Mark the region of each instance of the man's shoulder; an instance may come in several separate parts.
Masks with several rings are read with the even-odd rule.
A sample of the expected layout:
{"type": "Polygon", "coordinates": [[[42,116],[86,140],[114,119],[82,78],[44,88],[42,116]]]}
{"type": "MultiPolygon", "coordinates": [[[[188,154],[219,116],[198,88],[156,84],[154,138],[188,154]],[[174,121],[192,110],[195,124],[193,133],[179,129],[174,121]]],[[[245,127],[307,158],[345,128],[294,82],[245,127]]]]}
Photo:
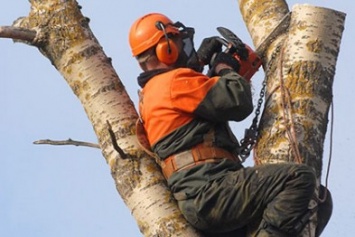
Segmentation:
{"type": "Polygon", "coordinates": [[[177,68],[170,71],[173,74],[180,76],[184,76],[195,77],[195,76],[202,77],[207,77],[207,76],[201,73],[189,68],[177,68]]]}

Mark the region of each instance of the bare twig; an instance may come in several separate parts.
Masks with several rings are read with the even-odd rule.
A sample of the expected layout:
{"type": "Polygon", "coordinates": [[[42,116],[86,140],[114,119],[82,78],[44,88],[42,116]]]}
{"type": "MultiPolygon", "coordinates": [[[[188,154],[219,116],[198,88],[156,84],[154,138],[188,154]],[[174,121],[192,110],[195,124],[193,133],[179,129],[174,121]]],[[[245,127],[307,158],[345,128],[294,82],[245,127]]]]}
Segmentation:
{"type": "Polygon", "coordinates": [[[22,28],[9,26],[1,26],[0,29],[0,37],[3,38],[10,38],[15,40],[19,40],[26,41],[30,43],[34,42],[35,38],[36,38],[37,32],[33,30],[30,30],[22,28]]]}
{"type": "Polygon", "coordinates": [[[77,141],[73,140],[69,138],[68,140],[59,141],[55,141],[47,139],[35,141],[34,140],[33,144],[40,145],[44,144],[49,145],[70,145],[79,146],[83,146],[95,148],[101,149],[99,148],[101,147],[97,144],[87,142],[77,141]]]}
{"type": "Polygon", "coordinates": [[[128,158],[128,155],[121,149],[117,143],[116,137],[112,129],[112,127],[110,123],[108,122],[110,121],[106,121],[108,126],[108,130],[110,137],[112,141],[112,144],[114,148],[119,154],[122,159],[124,159],[128,158]]]}

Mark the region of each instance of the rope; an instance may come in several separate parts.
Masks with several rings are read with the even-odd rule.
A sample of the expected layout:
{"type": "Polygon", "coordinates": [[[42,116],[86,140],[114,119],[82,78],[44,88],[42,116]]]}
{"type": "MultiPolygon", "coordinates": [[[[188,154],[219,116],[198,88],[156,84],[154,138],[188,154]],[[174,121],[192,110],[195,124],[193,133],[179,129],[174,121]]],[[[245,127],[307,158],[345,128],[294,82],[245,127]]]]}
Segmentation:
{"type": "MultiPolygon", "coordinates": [[[[292,114],[292,108],[290,91],[285,86],[283,80],[283,74],[282,70],[283,56],[284,48],[282,48],[280,58],[280,86],[282,102],[284,115],[286,123],[290,121],[290,126],[287,126],[288,129],[286,131],[289,138],[290,144],[292,149],[295,154],[295,161],[300,164],[302,163],[302,157],[299,148],[296,134],[295,125],[292,114]],[[287,115],[289,121],[286,120],[286,113],[287,115]]],[[[326,189],[323,197],[317,197],[319,203],[323,203],[327,200],[327,191],[328,187],[329,175],[331,166],[333,147],[333,142],[334,120],[334,105],[335,104],[331,103],[331,117],[330,136],[330,140],[329,155],[327,168],[325,182],[325,187],[326,189]]]]}
{"type": "MultiPolygon", "coordinates": [[[[284,119],[286,127],[286,133],[290,143],[291,149],[294,154],[294,161],[299,164],[303,163],[302,161],[302,157],[300,152],[299,145],[296,133],[296,127],[292,113],[292,102],[290,92],[288,88],[284,85],[283,65],[284,45],[281,48],[279,66],[280,74],[279,72],[280,85],[275,87],[269,95],[265,102],[265,108],[267,103],[267,102],[274,92],[280,87],[282,112],[284,119]]],[[[334,118],[334,106],[331,102],[331,117],[330,140],[329,157],[326,174],[325,183],[325,189],[322,198],[319,190],[317,195],[315,195],[315,200],[318,204],[311,210],[313,214],[317,211],[318,205],[319,203],[323,203],[327,200],[328,190],[328,182],[331,164],[333,147],[333,140],[334,118]]],[[[253,156],[254,162],[257,165],[261,163],[256,153],[258,142],[254,146],[253,156]]],[[[307,225],[308,231],[309,236],[312,236],[312,232],[311,225],[307,225]]]]}
{"type": "MultiPolygon", "coordinates": [[[[328,183],[330,171],[332,158],[333,146],[333,139],[334,121],[334,105],[335,104],[331,103],[331,117],[330,134],[330,139],[329,146],[330,144],[329,150],[329,154],[327,168],[326,173],[325,184],[325,188],[328,189],[328,183]]],[[[318,201],[321,203],[323,203],[326,201],[327,197],[327,191],[326,189],[323,197],[318,197],[318,201]]]]}
{"type": "MultiPolygon", "coordinates": [[[[285,119],[286,125],[286,131],[288,136],[292,151],[294,152],[295,158],[295,162],[301,164],[302,162],[302,157],[299,149],[296,132],[295,125],[292,114],[292,107],[290,91],[285,87],[283,79],[283,73],[282,68],[284,48],[282,48],[280,55],[280,66],[279,64],[280,72],[280,87],[282,103],[283,110],[283,114],[285,119]],[[287,122],[289,122],[290,126],[287,125],[287,122]]],[[[324,203],[327,199],[327,195],[329,176],[332,158],[333,146],[333,141],[334,119],[334,106],[331,102],[331,116],[330,139],[330,143],[328,163],[327,168],[325,182],[325,186],[324,197],[319,197],[321,196],[316,197],[318,203],[324,203]]]]}
{"type": "Polygon", "coordinates": [[[286,127],[286,131],[292,150],[294,153],[295,158],[294,158],[296,163],[302,163],[302,158],[299,149],[296,133],[295,128],[295,124],[293,120],[292,111],[292,107],[291,96],[289,90],[285,87],[284,83],[283,78],[284,77],[282,68],[283,64],[283,59],[284,47],[282,47],[280,55],[280,66],[279,64],[280,72],[280,89],[282,102],[282,106],[283,110],[282,110],[285,121],[286,127]],[[287,125],[289,121],[290,125],[287,125]]]}

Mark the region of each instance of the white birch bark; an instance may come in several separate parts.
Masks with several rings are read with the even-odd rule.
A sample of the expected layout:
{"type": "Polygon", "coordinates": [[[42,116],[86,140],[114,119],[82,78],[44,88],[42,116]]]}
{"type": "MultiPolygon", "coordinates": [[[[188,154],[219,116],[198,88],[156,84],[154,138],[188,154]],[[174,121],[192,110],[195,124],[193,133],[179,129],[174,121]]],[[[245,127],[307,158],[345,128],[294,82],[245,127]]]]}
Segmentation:
{"type": "MultiPolygon", "coordinates": [[[[137,113],[119,78],[101,47],[88,27],[88,20],[82,16],[75,0],[64,1],[56,0],[31,0],[31,11],[29,16],[18,20],[15,25],[37,31],[37,39],[33,42],[60,72],[81,102],[97,136],[103,154],[111,170],[118,192],[134,216],[141,231],[144,236],[184,236],[188,237],[201,236],[182,217],[155,162],[151,159],[137,146],[134,123],[137,118],[137,113]],[[127,156],[124,160],[114,149],[108,131],[107,121],[111,124],[119,146],[127,156]]],[[[262,120],[262,133],[256,152],[258,163],[294,161],[295,153],[291,148],[286,129],[293,126],[296,142],[303,162],[315,167],[320,178],[321,170],[321,161],[334,73],[345,16],[341,13],[332,10],[305,5],[299,5],[294,8],[289,32],[279,36],[270,46],[263,57],[264,66],[274,59],[274,50],[283,43],[285,49],[268,68],[268,100],[262,120]],[[283,95],[279,89],[282,80],[285,90],[283,95]],[[290,103],[290,107],[285,106],[285,94],[290,103]]],[[[288,7],[285,1],[239,0],[241,12],[251,35],[255,46],[260,44],[288,11],[288,7]]]]}
{"type": "Polygon", "coordinates": [[[135,132],[135,122],[138,117],[135,108],[118,76],[112,66],[109,58],[107,57],[88,26],[88,19],[83,16],[76,1],[46,0],[48,1],[31,0],[31,10],[29,16],[15,21],[15,26],[37,31],[37,36],[34,42],[27,42],[37,46],[40,50],[52,63],[65,79],[75,94],[81,102],[97,136],[103,155],[111,169],[111,173],[116,185],[117,190],[134,217],[143,236],[184,236],[188,237],[201,236],[186,221],[182,216],[171,194],[161,173],[154,160],[147,156],[138,146],[135,132]],[[123,159],[113,147],[109,131],[108,120],[117,139],[117,143],[127,157],[123,159]]]}
{"type": "MultiPolygon", "coordinates": [[[[308,5],[295,5],[292,9],[292,15],[289,30],[277,37],[267,50],[263,59],[265,72],[267,76],[266,102],[263,115],[260,123],[260,137],[256,146],[254,159],[256,164],[286,162],[306,163],[315,169],[319,183],[321,177],[323,149],[327,128],[329,107],[332,101],[332,87],[342,34],[344,28],[345,14],[334,10],[308,5]]],[[[275,1],[241,0],[239,2],[242,14],[256,47],[262,42],[288,11],[287,3],[282,0],[275,1]]],[[[315,236],[315,230],[317,222],[315,213],[309,225],[305,229],[301,236],[315,236]]],[[[317,205],[314,199],[309,205],[313,207],[317,205]]]]}
{"type": "Polygon", "coordinates": [[[337,57],[339,50],[342,32],[344,28],[344,14],[333,10],[307,5],[297,5],[293,8],[290,26],[287,35],[283,40],[273,71],[268,71],[267,102],[261,125],[262,133],[257,148],[256,153],[259,163],[285,161],[297,161],[297,158],[301,158],[301,162],[309,164],[317,170],[317,177],[321,176],[323,148],[327,127],[329,106],[332,100],[332,85],[334,77],[337,57]],[[293,141],[297,146],[301,157],[297,157],[292,146],[293,141]]]}

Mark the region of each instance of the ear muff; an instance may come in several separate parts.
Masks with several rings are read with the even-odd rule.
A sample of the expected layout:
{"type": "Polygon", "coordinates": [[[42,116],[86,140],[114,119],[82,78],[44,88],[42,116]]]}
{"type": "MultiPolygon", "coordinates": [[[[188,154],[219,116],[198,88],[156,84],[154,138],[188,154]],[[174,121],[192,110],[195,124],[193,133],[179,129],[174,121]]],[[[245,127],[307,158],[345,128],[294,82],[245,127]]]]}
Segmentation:
{"type": "Polygon", "coordinates": [[[156,54],[159,61],[165,64],[170,65],[174,63],[175,63],[178,58],[179,54],[177,45],[170,39],[168,38],[161,38],[159,42],[156,47],[156,54]]]}

